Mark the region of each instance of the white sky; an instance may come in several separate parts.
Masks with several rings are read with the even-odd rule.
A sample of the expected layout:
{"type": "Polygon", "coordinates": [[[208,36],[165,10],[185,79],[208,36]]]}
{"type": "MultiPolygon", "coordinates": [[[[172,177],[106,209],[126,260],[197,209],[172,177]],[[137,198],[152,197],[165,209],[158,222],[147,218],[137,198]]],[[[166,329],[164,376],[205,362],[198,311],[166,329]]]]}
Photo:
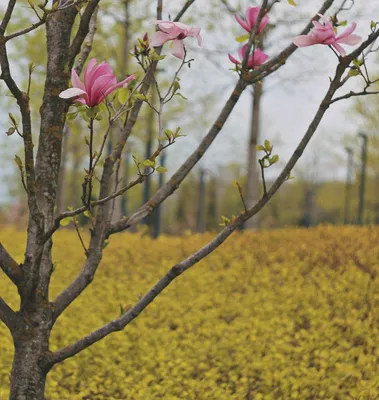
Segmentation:
{"type": "MultiPolygon", "coordinates": [[[[187,137],[181,139],[169,153],[169,171],[173,172],[182,160],[191,152],[215,119],[225,100],[230,94],[236,81],[236,74],[229,70],[232,66],[227,57],[228,51],[235,54],[239,46],[234,40],[234,36],[242,34],[242,30],[231,15],[214,15],[210,21],[215,25],[215,31],[207,31],[205,18],[195,18],[200,13],[206,13],[209,6],[204,0],[198,0],[183,20],[201,28],[204,41],[203,49],[197,49],[195,40],[187,39],[189,54],[195,59],[190,68],[182,76],[182,92],[188,99],[185,121],[190,123],[186,128],[187,137]],[[207,107],[196,100],[210,94],[209,100],[214,104],[207,107]]],[[[327,46],[315,46],[298,50],[281,69],[266,80],[262,109],[261,140],[269,139],[274,143],[282,161],[287,160],[300,140],[326,91],[337,62],[336,57],[327,46]]],[[[336,159],[344,157],[343,139],[346,134],[355,134],[359,128],[357,120],[349,111],[353,101],[348,100],[334,105],[329,109],[311,144],[300,162],[301,169],[308,170],[316,167],[322,177],[333,178],[344,176],[343,169],[336,167],[336,159]],[[317,158],[310,154],[317,152],[317,158]]],[[[246,157],[246,148],[250,124],[251,92],[247,91],[241,98],[230,119],[202,161],[203,166],[216,172],[218,167],[233,162],[245,163],[246,157]]],[[[318,0],[297,0],[298,7],[294,8],[283,1],[276,5],[271,16],[271,22],[276,23],[278,19],[284,20],[268,47],[266,52],[271,56],[275,55],[280,49],[289,44],[323,2],[318,0]]],[[[353,20],[358,23],[357,33],[365,38],[369,32],[369,26],[372,19],[379,21],[379,0],[356,0],[353,10],[340,15],[348,20],[349,25],[353,20]]],[[[167,0],[165,3],[166,17],[168,12],[174,16],[179,5],[184,4],[182,0],[167,0]]],[[[12,151],[11,140],[17,140],[16,135],[6,139],[6,134],[0,134],[0,146],[6,141],[6,151],[12,151]]],[[[3,157],[0,157],[0,181],[9,171],[3,157]]],[[[177,62],[174,57],[170,56],[163,61],[169,71],[177,62]]],[[[230,0],[230,4],[236,6],[240,5],[242,9],[255,2],[230,0]]],[[[0,132],[5,132],[8,126],[6,114],[0,120],[0,132]]],[[[342,91],[347,91],[361,83],[360,78],[356,78],[342,91]]],[[[7,189],[1,184],[0,189],[0,201],[5,199],[7,189]]],[[[152,31],[150,18],[145,18],[145,28],[152,31]]],[[[379,73],[377,64],[373,63],[371,70],[373,75],[379,73]]],[[[3,107],[4,90],[0,96],[0,114],[3,107]]],[[[280,165],[270,172],[276,174],[280,165]]],[[[0,0],[0,5],[6,4],[5,0],[0,0]]],[[[169,122],[174,126],[180,123],[169,122]]],[[[150,12],[153,16],[154,6],[150,12]]]]}

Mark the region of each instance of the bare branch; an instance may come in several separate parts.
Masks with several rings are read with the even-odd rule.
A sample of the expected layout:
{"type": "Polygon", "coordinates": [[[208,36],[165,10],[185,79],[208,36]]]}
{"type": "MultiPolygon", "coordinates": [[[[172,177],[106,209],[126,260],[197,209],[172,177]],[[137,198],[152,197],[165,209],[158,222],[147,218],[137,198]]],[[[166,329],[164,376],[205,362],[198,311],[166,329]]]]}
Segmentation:
{"type": "Polygon", "coordinates": [[[174,19],[173,21],[176,22],[178,22],[182,17],[185,13],[192,5],[196,0],[187,0],[184,6],[183,7],[174,19]]]}
{"type": "Polygon", "coordinates": [[[355,1],[353,0],[342,0],[341,4],[337,10],[336,11],[334,15],[334,19],[336,19],[337,18],[339,13],[343,11],[346,11],[351,10],[355,3],[355,1]],[[345,5],[348,3],[349,3],[349,5],[345,5]]]}
{"type": "Polygon", "coordinates": [[[87,36],[90,30],[90,23],[92,16],[96,9],[100,1],[101,0],[91,0],[87,6],[81,18],[78,30],[74,39],[73,40],[69,50],[69,65],[73,65],[75,57],[79,54],[83,43],[87,36]]]}
{"type": "Polygon", "coordinates": [[[23,271],[21,267],[10,255],[4,247],[0,241],[0,267],[3,271],[15,285],[17,285],[21,283],[23,279],[23,271]]]}
{"type": "Polygon", "coordinates": [[[44,24],[46,23],[45,18],[42,19],[30,27],[14,33],[10,35],[4,37],[4,40],[7,41],[26,34],[32,31],[33,31],[44,24]]]}
{"type": "Polygon", "coordinates": [[[232,14],[235,14],[237,11],[237,9],[236,9],[229,4],[228,0],[221,0],[221,2],[225,7],[228,12],[232,14]]]}
{"type": "Polygon", "coordinates": [[[97,7],[91,16],[89,24],[89,31],[86,38],[83,46],[78,58],[76,62],[75,69],[75,70],[79,76],[87,59],[92,49],[93,42],[95,35],[97,27],[97,21],[98,7],[97,7]]]}
{"type": "Polygon", "coordinates": [[[371,92],[366,90],[362,90],[364,91],[356,92],[350,91],[350,92],[335,98],[331,100],[330,104],[332,104],[338,101],[339,101],[353,97],[368,95],[378,95],[379,93],[379,91],[375,91],[371,92]]]}
{"type": "Polygon", "coordinates": [[[17,325],[17,315],[0,296],[0,321],[2,321],[8,328],[12,333],[15,329],[17,325]]]}
{"type": "Polygon", "coordinates": [[[28,196],[28,205],[32,216],[36,221],[41,215],[37,203],[35,180],[34,155],[33,147],[31,115],[29,105],[29,98],[27,94],[19,89],[11,74],[6,45],[3,34],[0,33],[0,63],[2,71],[1,77],[5,82],[8,88],[17,101],[22,117],[22,125],[23,129],[22,136],[24,143],[24,156],[25,160],[26,182],[28,196]]]}
{"type": "Polygon", "coordinates": [[[0,25],[0,36],[4,34],[10,21],[16,2],[16,0],[10,0],[8,4],[7,9],[5,13],[4,17],[0,25]]]}

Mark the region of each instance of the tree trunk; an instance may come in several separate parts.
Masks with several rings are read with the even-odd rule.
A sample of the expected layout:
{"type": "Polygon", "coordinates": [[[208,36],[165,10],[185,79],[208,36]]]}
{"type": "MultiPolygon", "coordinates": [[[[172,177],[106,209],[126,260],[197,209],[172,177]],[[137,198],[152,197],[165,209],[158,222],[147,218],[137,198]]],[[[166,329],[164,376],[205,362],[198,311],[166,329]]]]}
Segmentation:
{"type": "MultiPolygon", "coordinates": [[[[259,199],[259,174],[256,148],[259,134],[260,122],[260,105],[263,92],[262,83],[256,83],[254,87],[253,100],[253,106],[251,128],[248,151],[248,169],[247,174],[246,197],[246,202],[248,207],[253,206],[259,199]]],[[[246,229],[256,229],[258,226],[258,216],[256,215],[246,221],[245,226],[246,229]]]]}
{"type": "Polygon", "coordinates": [[[20,324],[19,329],[13,334],[15,351],[11,375],[10,390],[10,400],[43,400],[44,396],[46,377],[50,369],[46,357],[48,353],[51,321],[51,311],[46,307],[31,314],[25,311],[23,320],[20,324]]]}
{"type": "MultiPolygon", "coordinates": [[[[44,399],[46,376],[50,368],[47,358],[49,349],[49,338],[52,327],[52,312],[49,302],[49,285],[53,267],[51,250],[53,241],[42,242],[43,235],[52,227],[54,219],[54,208],[56,204],[56,191],[61,160],[63,130],[67,105],[57,95],[68,87],[68,66],[71,32],[78,9],[71,7],[49,15],[46,21],[47,51],[48,55],[43,100],[40,110],[41,121],[38,150],[35,160],[35,180],[32,187],[36,193],[28,192],[29,203],[37,202],[37,207],[31,207],[29,220],[26,251],[23,264],[24,280],[18,287],[21,299],[21,306],[18,314],[19,320],[16,328],[12,332],[15,350],[11,376],[11,383],[10,400],[40,400],[44,399]]],[[[32,156],[28,161],[31,165],[34,161],[32,156]]]]}

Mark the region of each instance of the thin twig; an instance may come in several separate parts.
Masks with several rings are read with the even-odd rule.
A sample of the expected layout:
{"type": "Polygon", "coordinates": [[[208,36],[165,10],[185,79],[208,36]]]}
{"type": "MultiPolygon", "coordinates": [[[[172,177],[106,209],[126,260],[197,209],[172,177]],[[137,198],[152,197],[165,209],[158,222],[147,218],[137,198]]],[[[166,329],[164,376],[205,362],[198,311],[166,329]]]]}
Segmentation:
{"type": "Polygon", "coordinates": [[[243,190],[240,184],[236,180],[236,185],[238,189],[240,197],[244,207],[245,212],[247,212],[248,211],[245,200],[243,194],[243,190]]]}
{"type": "Polygon", "coordinates": [[[17,37],[24,35],[32,31],[45,24],[46,21],[45,18],[41,19],[41,20],[34,24],[30,27],[14,33],[10,35],[4,37],[4,39],[6,42],[17,37]]]}
{"type": "Polygon", "coordinates": [[[267,189],[265,177],[264,170],[264,159],[259,159],[259,163],[261,170],[261,175],[262,179],[263,189],[264,196],[268,195],[267,194],[267,189]]]}
{"type": "Polygon", "coordinates": [[[338,101],[339,101],[353,97],[368,95],[378,95],[379,93],[379,91],[375,91],[371,92],[366,90],[364,90],[360,92],[355,92],[351,91],[348,93],[335,98],[330,101],[330,104],[332,104],[338,101]]]}
{"type": "Polygon", "coordinates": [[[79,229],[78,224],[75,218],[74,217],[73,221],[75,228],[77,234],[83,249],[86,256],[88,256],[88,251],[86,247],[81,234],[79,229]]]}

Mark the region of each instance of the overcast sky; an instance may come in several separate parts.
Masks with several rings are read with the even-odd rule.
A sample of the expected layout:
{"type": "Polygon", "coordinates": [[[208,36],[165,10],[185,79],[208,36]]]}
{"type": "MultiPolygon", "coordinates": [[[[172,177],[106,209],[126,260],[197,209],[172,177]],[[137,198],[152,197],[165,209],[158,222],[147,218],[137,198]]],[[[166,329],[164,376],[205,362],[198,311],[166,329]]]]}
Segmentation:
{"type": "MultiPolygon", "coordinates": [[[[227,57],[227,52],[236,53],[239,45],[233,40],[236,35],[243,34],[242,30],[231,15],[214,15],[212,21],[195,17],[208,11],[205,0],[198,0],[183,20],[201,28],[204,41],[203,49],[197,49],[195,40],[187,39],[189,55],[196,59],[182,76],[182,92],[188,99],[185,118],[188,136],[181,139],[169,155],[169,169],[172,173],[182,160],[187,156],[206,133],[232,90],[237,78],[227,57]],[[205,105],[196,99],[205,97],[209,104],[205,105]],[[214,24],[215,29],[211,31],[207,29],[210,21],[214,24]]],[[[337,62],[336,56],[327,46],[315,46],[298,50],[280,70],[264,81],[264,94],[262,108],[261,141],[269,139],[274,143],[283,163],[287,160],[303,135],[328,87],[329,77],[333,75],[337,62]]],[[[337,168],[333,160],[344,155],[343,139],[346,134],[355,134],[359,128],[358,120],[351,113],[352,100],[334,104],[328,111],[300,164],[304,171],[316,168],[321,176],[327,178],[343,177],[343,168],[337,168]]],[[[234,162],[244,163],[246,159],[246,147],[250,125],[251,91],[247,90],[241,98],[230,119],[202,161],[202,165],[217,172],[218,167],[234,162]]],[[[271,16],[271,22],[280,26],[268,44],[267,53],[272,57],[283,47],[289,44],[292,37],[298,33],[323,2],[316,0],[297,0],[298,7],[292,8],[284,1],[276,5],[271,16]]],[[[355,0],[355,7],[342,15],[350,23],[354,20],[358,25],[357,32],[364,38],[368,35],[371,18],[379,20],[379,0],[355,0]]],[[[165,1],[165,18],[176,13],[182,0],[165,1]]],[[[0,146],[9,154],[15,149],[10,140],[17,141],[17,137],[7,138],[4,133],[0,138],[0,146]]],[[[9,174],[9,169],[1,156],[0,161],[0,179],[9,174]]],[[[163,62],[168,71],[178,62],[170,55],[163,62]]],[[[360,78],[352,79],[343,91],[357,88],[360,83],[360,78]]],[[[229,0],[232,7],[246,6],[255,2],[229,0]]],[[[7,114],[0,119],[0,133],[7,130],[7,114]]],[[[6,199],[6,185],[0,185],[0,202],[6,199]]],[[[145,29],[152,31],[151,19],[145,18],[145,29]]],[[[0,93],[0,111],[4,106],[4,89],[0,93]]],[[[371,74],[379,73],[377,63],[372,63],[371,74]]],[[[270,173],[278,174],[280,165],[270,173]]],[[[146,11],[135,9],[136,14],[146,11]]],[[[5,0],[0,0],[0,5],[6,4],[5,0]]],[[[179,124],[177,120],[171,126],[179,124]]],[[[153,19],[154,6],[151,11],[153,19]]]]}

